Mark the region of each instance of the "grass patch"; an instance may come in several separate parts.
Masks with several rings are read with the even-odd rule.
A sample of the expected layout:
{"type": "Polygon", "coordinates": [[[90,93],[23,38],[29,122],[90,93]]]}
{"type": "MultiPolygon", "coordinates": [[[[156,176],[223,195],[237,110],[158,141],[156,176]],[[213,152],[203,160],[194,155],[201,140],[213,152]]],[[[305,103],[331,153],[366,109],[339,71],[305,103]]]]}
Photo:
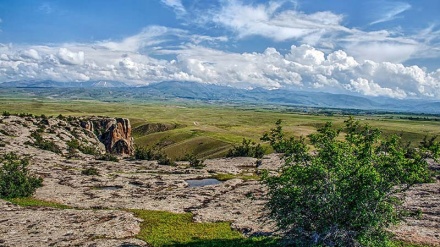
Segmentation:
{"type": "Polygon", "coordinates": [[[393,243],[394,247],[433,247],[430,245],[426,245],[416,244],[408,243],[400,241],[396,241],[394,242],[393,243]]]}
{"type": "Polygon", "coordinates": [[[241,179],[245,181],[254,180],[260,180],[261,178],[260,176],[254,173],[251,175],[248,174],[250,173],[242,173],[238,174],[216,174],[212,177],[220,181],[226,181],[232,179],[241,179]]]}
{"type": "Polygon", "coordinates": [[[63,204],[47,201],[30,197],[25,197],[23,198],[16,198],[4,199],[16,205],[23,207],[48,207],[60,209],[70,209],[74,208],[63,204]]]}
{"type": "Polygon", "coordinates": [[[270,238],[245,238],[237,231],[232,230],[229,222],[205,223],[198,223],[192,222],[192,213],[185,213],[179,214],[161,211],[141,210],[134,209],[130,211],[143,220],[141,224],[141,231],[136,237],[145,241],[155,247],[160,246],[272,246],[276,244],[276,239],[270,238]]]}

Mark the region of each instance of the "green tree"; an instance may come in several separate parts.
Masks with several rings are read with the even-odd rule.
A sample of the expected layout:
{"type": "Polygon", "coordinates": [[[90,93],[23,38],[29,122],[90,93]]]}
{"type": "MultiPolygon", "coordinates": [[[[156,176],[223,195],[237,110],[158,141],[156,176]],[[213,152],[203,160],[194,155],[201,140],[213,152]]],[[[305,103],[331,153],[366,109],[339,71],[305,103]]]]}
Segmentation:
{"type": "Polygon", "coordinates": [[[1,159],[2,166],[0,168],[0,198],[9,198],[26,197],[30,196],[34,193],[37,188],[42,186],[42,179],[29,174],[27,167],[29,163],[28,159],[21,159],[14,153],[10,153],[4,155],[1,159]]]}
{"type": "Polygon", "coordinates": [[[282,120],[278,119],[275,124],[276,126],[270,130],[270,133],[264,133],[263,137],[260,138],[260,140],[265,141],[269,141],[270,144],[276,153],[285,153],[288,145],[288,141],[283,137],[285,137],[284,133],[282,129],[282,120]]]}
{"type": "Polygon", "coordinates": [[[388,236],[384,229],[400,221],[403,211],[399,206],[402,201],[396,195],[414,184],[430,180],[430,173],[423,155],[416,154],[409,158],[405,156],[406,150],[399,137],[394,136],[386,140],[380,140],[380,131],[372,128],[367,125],[361,126],[359,122],[350,117],[345,123],[345,140],[338,138],[341,130],[332,128],[332,123],[328,123],[314,134],[307,136],[313,149],[313,155],[309,151],[304,138],[291,140],[289,149],[293,152],[286,157],[286,162],[278,176],[264,176],[264,182],[269,188],[267,205],[270,211],[270,216],[274,219],[281,230],[299,246],[387,246],[388,236]]]}
{"type": "Polygon", "coordinates": [[[227,157],[248,157],[261,158],[264,156],[265,150],[261,145],[254,142],[250,140],[243,138],[242,143],[241,145],[235,146],[231,149],[228,152],[227,157]]]}

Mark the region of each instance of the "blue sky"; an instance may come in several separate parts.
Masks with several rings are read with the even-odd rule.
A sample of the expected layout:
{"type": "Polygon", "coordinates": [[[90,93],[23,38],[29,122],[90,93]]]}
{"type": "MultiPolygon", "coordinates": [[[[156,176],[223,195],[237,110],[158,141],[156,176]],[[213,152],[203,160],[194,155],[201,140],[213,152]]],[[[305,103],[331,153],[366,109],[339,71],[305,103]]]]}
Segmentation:
{"type": "Polygon", "coordinates": [[[33,0],[1,0],[0,8],[0,81],[37,80],[75,81],[100,80],[116,80],[139,86],[166,80],[193,81],[245,88],[289,88],[297,90],[320,91],[400,98],[425,98],[440,99],[440,0],[401,1],[355,0],[177,0],[74,0],[37,1],[33,0]]]}

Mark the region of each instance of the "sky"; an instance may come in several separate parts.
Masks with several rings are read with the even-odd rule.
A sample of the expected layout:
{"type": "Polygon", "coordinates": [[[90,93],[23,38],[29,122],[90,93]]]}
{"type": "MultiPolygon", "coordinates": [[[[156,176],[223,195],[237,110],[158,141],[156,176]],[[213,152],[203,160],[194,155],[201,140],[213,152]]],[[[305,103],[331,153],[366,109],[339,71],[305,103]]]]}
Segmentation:
{"type": "Polygon", "coordinates": [[[69,82],[94,81],[120,81],[132,85],[143,85],[163,81],[190,81],[250,89],[255,88],[277,89],[283,88],[301,91],[315,91],[408,99],[414,98],[440,100],[440,0],[362,0],[121,0],[41,0],[0,0],[0,82],[27,80],[49,80],[69,82]]]}

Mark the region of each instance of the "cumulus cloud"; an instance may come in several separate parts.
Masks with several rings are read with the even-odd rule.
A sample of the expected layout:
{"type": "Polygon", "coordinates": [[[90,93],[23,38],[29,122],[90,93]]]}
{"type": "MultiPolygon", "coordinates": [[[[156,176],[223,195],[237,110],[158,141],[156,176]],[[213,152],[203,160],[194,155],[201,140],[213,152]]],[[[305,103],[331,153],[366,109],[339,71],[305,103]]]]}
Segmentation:
{"type": "Polygon", "coordinates": [[[82,51],[77,52],[73,52],[69,50],[66,48],[60,48],[57,54],[58,60],[59,58],[60,63],[67,65],[80,65],[84,64],[84,52],[82,51]]]}
{"type": "Polygon", "coordinates": [[[271,47],[262,52],[242,53],[228,52],[192,43],[184,44],[173,49],[165,49],[156,48],[155,53],[151,50],[144,52],[145,47],[139,46],[136,51],[129,46],[125,46],[123,41],[114,44],[117,49],[99,43],[91,44],[66,44],[61,47],[47,46],[13,47],[0,46],[0,81],[10,81],[28,79],[68,81],[109,80],[121,81],[135,85],[143,85],[153,82],[172,80],[201,82],[243,88],[254,88],[261,87],[269,89],[280,88],[288,88],[298,90],[314,90],[338,93],[360,94],[370,96],[384,96],[396,98],[427,98],[440,99],[440,69],[430,72],[417,66],[405,66],[398,63],[358,60],[341,50],[326,52],[309,45],[291,46],[290,50],[283,53],[271,47]],[[167,55],[167,59],[154,58],[155,55],[167,55]]]}
{"type": "Polygon", "coordinates": [[[27,49],[29,50],[24,50],[20,52],[20,57],[24,59],[28,59],[39,60],[40,58],[39,53],[34,49],[27,49]]]}
{"type": "Polygon", "coordinates": [[[396,89],[386,88],[382,87],[378,84],[373,81],[370,81],[366,79],[362,78],[358,78],[355,80],[351,79],[349,84],[345,85],[345,87],[349,90],[356,91],[368,96],[386,96],[394,98],[399,98],[401,99],[406,97],[407,95],[405,92],[397,87],[396,89]]]}
{"type": "MultiPolygon", "coordinates": [[[[422,31],[417,37],[405,37],[390,31],[365,31],[343,27],[343,16],[328,12],[304,13],[296,10],[290,1],[269,1],[263,4],[253,5],[245,4],[237,0],[224,0],[220,8],[210,13],[214,22],[234,31],[239,38],[257,35],[279,41],[292,42],[291,50],[278,50],[269,46],[262,52],[248,52],[242,53],[226,51],[217,47],[222,47],[230,39],[225,36],[214,37],[206,35],[193,34],[186,30],[159,26],[150,26],[143,29],[139,33],[121,40],[107,40],[91,43],[68,43],[60,45],[27,45],[17,46],[0,44],[0,81],[10,81],[27,79],[68,81],[109,80],[123,81],[130,84],[143,85],[153,82],[170,80],[202,82],[244,88],[289,88],[299,90],[315,90],[339,93],[361,94],[371,96],[386,96],[396,98],[417,98],[428,97],[440,100],[440,69],[431,72],[417,66],[403,66],[402,62],[424,52],[436,53],[429,47],[439,42],[439,32],[434,25],[422,31]]],[[[178,9],[180,1],[167,0],[163,3],[178,9]]]]}

